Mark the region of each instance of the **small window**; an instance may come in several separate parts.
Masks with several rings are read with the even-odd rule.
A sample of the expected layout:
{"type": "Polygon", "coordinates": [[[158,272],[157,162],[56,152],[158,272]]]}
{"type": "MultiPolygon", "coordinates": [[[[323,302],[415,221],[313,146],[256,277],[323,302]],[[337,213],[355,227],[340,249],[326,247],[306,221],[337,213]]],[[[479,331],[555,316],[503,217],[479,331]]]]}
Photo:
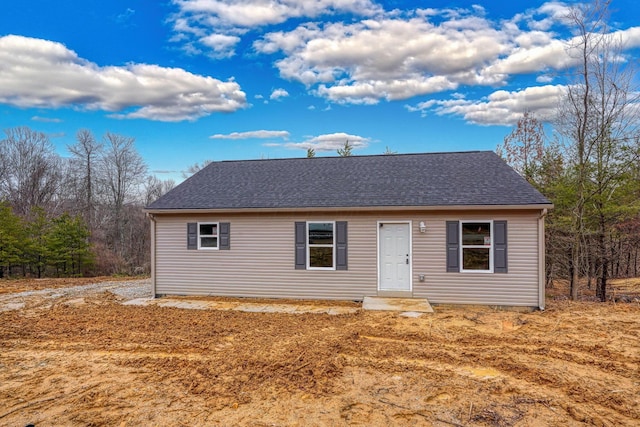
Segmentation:
{"type": "Polygon", "coordinates": [[[307,267],[310,269],[334,269],[334,246],[335,242],[334,235],[334,222],[307,222],[307,240],[308,246],[307,267]]]}
{"type": "Polygon", "coordinates": [[[218,223],[198,223],[198,249],[218,249],[218,223]]]}
{"type": "Polygon", "coordinates": [[[462,268],[461,271],[486,272],[492,272],[493,268],[493,254],[492,225],[492,221],[462,221],[460,224],[460,230],[461,264],[462,268]]]}

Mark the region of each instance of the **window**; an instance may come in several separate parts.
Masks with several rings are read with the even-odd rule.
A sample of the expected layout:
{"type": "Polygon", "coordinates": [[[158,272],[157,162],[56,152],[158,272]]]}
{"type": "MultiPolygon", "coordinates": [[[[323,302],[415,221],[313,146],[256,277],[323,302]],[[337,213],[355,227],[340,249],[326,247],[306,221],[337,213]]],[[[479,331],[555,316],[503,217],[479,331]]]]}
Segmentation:
{"type": "Polygon", "coordinates": [[[229,222],[189,222],[187,225],[187,250],[230,250],[231,243],[230,242],[231,227],[229,222]]]}
{"type": "Polygon", "coordinates": [[[313,221],[305,222],[295,222],[295,250],[294,257],[296,270],[348,270],[348,245],[347,238],[348,230],[348,225],[346,221],[313,221]]]}
{"type": "Polygon", "coordinates": [[[334,269],[334,222],[307,222],[308,251],[307,258],[307,267],[310,269],[334,269]]]}
{"type": "Polygon", "coordinates": [[[507,238],[507,220],[467,221],[446,221],[446,271],[455,273],[460,272],[508,273],[507,238]]]}
{"type": "Polygon", "coordinates": [[[493,260],[492,221],[475,221],[471,222],[463,221],[460,224],[461,231],[460,232],[461,261],[462,271],[480,271],[491,272],[493,269],[493,260]]]}
{"type": "Polygon", "coordinates": [[[218,249],[218,223],[198,223],[198,249],[218,249]]]}

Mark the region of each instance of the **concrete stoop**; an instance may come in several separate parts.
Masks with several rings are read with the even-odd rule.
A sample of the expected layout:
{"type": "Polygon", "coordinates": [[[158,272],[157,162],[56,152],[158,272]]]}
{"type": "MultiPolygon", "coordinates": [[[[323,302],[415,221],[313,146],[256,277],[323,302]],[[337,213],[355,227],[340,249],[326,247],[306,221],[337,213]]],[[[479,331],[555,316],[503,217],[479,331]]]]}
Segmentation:
{"type": "Polygon", "coordinates": [[[396,311],[404,312],[408,315],[410,313],[415,313],[419,315],[423,313],[433,313],[434,311],[428,300],[423,298],[400,298],[378,297],[364,297],[362,307],[365,310],[396,311]]]}

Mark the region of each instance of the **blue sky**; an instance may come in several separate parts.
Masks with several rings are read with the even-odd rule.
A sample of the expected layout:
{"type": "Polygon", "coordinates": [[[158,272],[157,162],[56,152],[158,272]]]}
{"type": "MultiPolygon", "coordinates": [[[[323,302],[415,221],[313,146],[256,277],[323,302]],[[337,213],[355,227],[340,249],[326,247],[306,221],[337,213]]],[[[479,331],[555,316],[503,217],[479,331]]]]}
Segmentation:
{"type": "MultiPolygon", "coordinates": [[[[566,70],[572,61],[565,48],[571,36],[563,22],[570,3],[535,1],[491,1],[481,5],[467,1],[281,0],[108,0],[26,0],[6,2],[0,15],[0,125],[4,129],[23,125],[47,133],[61,155],[68,155],[65,146],[74,143],[76,131],[87,127],[99,138],[107,131],[133,137],[151,172],[162,178],[180,179],[181,172],[194,163],[210,160],[300,157],[313,147],[319,156],[330,155],[347,140],[355,146],[354,154],[380,154],[388,148],[399,153],[495,149],[527,108],[542,119],[550,118],[567,81],[566,70]]],[[[617,32],[628,48],[625,60],[634,60],[640,46],[640,7],[635,0],[613,0],[610,31],[617,32]]]]}

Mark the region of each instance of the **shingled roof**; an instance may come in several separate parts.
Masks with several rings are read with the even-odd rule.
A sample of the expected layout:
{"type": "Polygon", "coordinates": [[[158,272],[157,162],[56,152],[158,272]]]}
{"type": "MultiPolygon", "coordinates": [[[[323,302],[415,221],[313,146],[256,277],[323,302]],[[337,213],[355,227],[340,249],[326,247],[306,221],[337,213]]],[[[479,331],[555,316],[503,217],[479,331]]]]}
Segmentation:
{"type": "Polygon", "coordinates": [[[262,209],[416,207],[490,206],[551,205],[549,201],[493,152],[489,151],[465,152],[306,158],[213,162],[147,207],[151,211],[173,210],[262,209]]]}

